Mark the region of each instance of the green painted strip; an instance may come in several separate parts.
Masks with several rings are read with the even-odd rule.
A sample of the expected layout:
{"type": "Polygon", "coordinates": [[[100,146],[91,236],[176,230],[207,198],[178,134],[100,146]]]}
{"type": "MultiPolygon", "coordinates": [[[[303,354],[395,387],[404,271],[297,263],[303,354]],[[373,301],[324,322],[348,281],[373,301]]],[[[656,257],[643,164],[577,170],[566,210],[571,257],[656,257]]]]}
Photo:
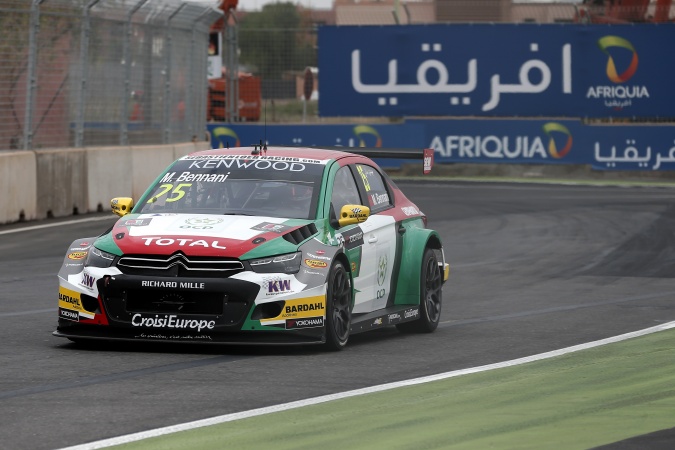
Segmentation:
{"type": "Polygon", "coordinates": [[[507,448],[529,449],[554,448],[588,448],[675,426],[675,391],[673,363],[675,359],[675,329],[546,360],[404,388],[345,399],[163,436],[125,445],[124,449],[269,449],[355,449],[457,448],[462,449],[507,448]]]}

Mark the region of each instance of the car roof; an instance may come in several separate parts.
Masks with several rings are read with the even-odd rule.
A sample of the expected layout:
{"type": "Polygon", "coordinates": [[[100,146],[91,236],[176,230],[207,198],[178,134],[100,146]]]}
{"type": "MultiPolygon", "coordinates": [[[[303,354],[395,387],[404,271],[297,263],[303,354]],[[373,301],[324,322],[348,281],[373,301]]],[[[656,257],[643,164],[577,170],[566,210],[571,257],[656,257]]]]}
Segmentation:
{"type": "Polygon", "coordinates": [[[289,157],[322,160],[336,160],[347,157],[358,157],[366,159],[365,157],[344,151],[329,149],[306,147],[289,147],[271,146],[259,153],[260,146],[254,147],[238,147],[226,149],[224,148],[207,150],[189,154],[192,156],[229,155],[254,155],[272,157],[289,157]]]}

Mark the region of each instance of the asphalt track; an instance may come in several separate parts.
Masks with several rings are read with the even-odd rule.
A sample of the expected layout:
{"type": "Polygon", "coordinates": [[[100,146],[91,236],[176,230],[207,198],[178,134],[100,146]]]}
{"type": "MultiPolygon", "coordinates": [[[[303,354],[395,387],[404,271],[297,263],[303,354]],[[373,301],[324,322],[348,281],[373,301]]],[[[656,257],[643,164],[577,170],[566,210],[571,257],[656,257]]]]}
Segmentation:
{"type": "MultiPolygon", "coordinates": [[[[115,218],[8,233],[20,225],[0,226],[0,336],[2,340],[0,374],[0,447],[11,449],[52,449],[270,405],[508,360],[597,340],[675,320],[674,238],[675,220],[675,190],[668,188],[441,182],[397,182],[429,217],[429,226],[440,231],[452,269],[444,291],[442,325],[431,335],[400,335],[394,328],[353,337],[346,351],[326,354],[315,347],[215,347],[148,345],[102,345],[97,349],[82,348],[50,335],[56,324],[57,271],[72,239],[100,234],[115,218]]],[[[53,220],[28,225],[54,224],[53,220]]]]}

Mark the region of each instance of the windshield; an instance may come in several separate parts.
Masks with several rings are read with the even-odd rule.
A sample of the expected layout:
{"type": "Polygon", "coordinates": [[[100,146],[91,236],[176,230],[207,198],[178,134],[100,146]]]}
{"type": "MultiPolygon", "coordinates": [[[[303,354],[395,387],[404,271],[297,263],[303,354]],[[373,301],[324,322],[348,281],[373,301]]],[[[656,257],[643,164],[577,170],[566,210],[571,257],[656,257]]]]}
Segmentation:
{"type": "Polygon", "coordinates": [[[306,219],[314,219],[324,166],[320,161],[307,159],[243,155],[213,155],[187,157],[175,162],[141,200],[135,213],[199,213],[245,215],[306,219]]]}

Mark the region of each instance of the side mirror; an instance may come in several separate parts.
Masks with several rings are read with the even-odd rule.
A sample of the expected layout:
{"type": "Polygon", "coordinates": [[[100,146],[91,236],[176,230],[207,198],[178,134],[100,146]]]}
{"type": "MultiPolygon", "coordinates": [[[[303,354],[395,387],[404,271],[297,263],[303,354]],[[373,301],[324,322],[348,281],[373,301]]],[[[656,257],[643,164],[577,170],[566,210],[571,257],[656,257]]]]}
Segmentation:
{"type": "Polygon", "coordinates": [[[360,223],[366,221],[370,214],[370,208],[362,205],[345,205],[341,208],[340,215],[338,222],[340,227],[346,226],[347,225],[360,223]]]}
{"type": "Polygon", "coordinates": [[[126,215],[130,213],[134,205],[133,199],[128,197],[119,197],[117,198],[113,198],[110,203],[111,207],[113,213],[121,217],[126,215]]]}

